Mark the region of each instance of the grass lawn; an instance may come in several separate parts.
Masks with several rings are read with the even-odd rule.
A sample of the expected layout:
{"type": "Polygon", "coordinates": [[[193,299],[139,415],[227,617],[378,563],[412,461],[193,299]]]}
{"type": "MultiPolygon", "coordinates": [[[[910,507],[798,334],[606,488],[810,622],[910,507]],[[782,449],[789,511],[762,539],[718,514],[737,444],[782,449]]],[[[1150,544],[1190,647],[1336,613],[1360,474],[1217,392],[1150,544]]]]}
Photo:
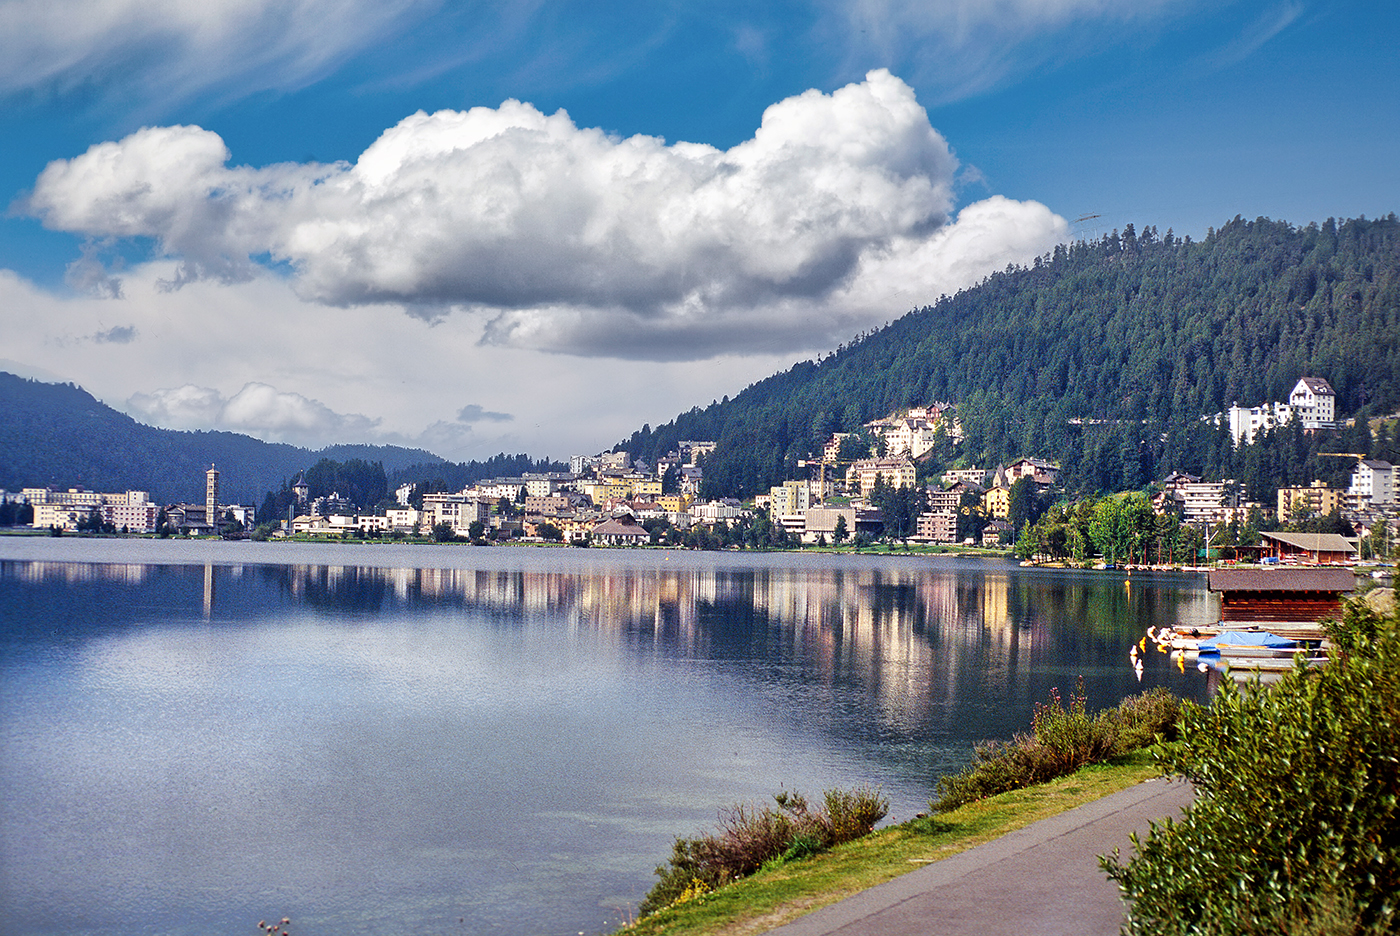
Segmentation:
{"type": "Polygon", "coordinates": [[[1147,750],[1141,750],[1111,763],[1088,766],[1071,775],[1040,786],[1001,794],[942,814],[889,827],[825,853],[777,866],[682,904],[655,913],[618,932],[640,936],[738,936],[761,933],[855,893],[1038,821],[1159,775],[1147,750]]]}

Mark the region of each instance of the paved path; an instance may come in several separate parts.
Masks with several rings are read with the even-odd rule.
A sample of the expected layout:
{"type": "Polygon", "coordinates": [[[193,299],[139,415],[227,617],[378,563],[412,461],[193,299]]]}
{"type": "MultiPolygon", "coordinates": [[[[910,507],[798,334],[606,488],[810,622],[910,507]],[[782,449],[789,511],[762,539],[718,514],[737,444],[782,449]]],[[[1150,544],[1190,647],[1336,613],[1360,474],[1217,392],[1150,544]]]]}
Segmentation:
{"type": "Polygon", "coordinates": [[[1039,822],[857,894],[770,932],[770,936],[909,936],[1117,936],[1124,911],[1117,888],[1098,868],[1096,857],[1118,847],[1125,856],[1130,853],[1130,832],[1145,833],[1149,821],[1177,815],[1192,799],[1191,787],[1182,781],[1151,780],[1039,822]]]}

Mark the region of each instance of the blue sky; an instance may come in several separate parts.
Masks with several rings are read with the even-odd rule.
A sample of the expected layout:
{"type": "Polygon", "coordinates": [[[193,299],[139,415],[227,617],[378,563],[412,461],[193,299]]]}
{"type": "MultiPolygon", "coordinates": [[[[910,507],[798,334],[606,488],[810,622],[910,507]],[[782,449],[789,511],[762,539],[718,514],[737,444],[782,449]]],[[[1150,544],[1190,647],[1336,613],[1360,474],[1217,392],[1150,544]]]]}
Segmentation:
{"type": "Polygon", "coordinates": [[[11,210],[0,222],[0,302],[8,338],[0,367],[42,378],[72,380],[143,421],[179,428],[223,428],[315,446],[341,440],[420,444],[455,460],[507,450],[561,456],[604,448],[645,421],[657,424],[1064,240],[1132,224],[1197,236],[1239,214],[1299,223],[1400,209],[1400,6],[1390,3],[995,0],[744,3],[448,3],[429,0],[58,0],[45,4],[0,1],[0,182],[11,210]]]}

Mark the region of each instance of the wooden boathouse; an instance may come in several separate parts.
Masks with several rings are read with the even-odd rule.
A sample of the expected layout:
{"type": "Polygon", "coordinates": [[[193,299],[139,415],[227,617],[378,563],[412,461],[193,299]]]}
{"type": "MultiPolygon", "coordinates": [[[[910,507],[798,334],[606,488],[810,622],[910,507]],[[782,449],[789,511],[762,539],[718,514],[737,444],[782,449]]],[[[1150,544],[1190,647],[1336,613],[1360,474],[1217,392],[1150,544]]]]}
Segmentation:
{"type": "Polygon", "coordinates": [[[1357,549],[1353,542],[1338,534],[1261,532],[1265,555],[1284,562],[1298,562],[1310,564],[1348,564],[1356,561],[1357,549]]]}
{"type": "Polygon", "coordinates": [[[1221,595],[1221,624],[1308,622],[1340,618],[1342,596],[1355,590],[1355,575],[1350,569],[1215,569],[1208,573],[1208,588],[1221,595]]]}

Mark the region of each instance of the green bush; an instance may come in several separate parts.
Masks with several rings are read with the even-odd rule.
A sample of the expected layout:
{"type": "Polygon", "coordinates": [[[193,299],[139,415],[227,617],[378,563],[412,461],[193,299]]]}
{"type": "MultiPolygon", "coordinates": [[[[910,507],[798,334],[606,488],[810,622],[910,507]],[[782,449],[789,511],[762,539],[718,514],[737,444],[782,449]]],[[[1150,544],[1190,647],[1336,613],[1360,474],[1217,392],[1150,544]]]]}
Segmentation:
{"type": "Polygon", "coordinates": [[[1067,709],[1057,690],[1052,690],[1050,702],[1036,704],[1030,734],[1018,734],[1009,742],[984,742],[975,746],[973,763],[962,772],[939,779],[930,808],[936,812],[946,812],[973,801],[1004,792],[1042,783],[1073,772],[1083,765],[1105,761],[1149,745],[1157,739],[1172,740],[1176,734],[1176,724],[1182,703],[1162,686],[1125,699],[1115,708],[1088,715],[1081,677],[1067,709]]]}
{"type": "Polygon", "coordinates": [[[645,915],[702,894],[753,873],[774,862],[796,860],[868,834],[888,812],[888,801],[878,791],[862,787],[851,791],[829,790],[824,795],[824,806],[813,811],[803,795],[783,792],[774,797],[777,808],[739,805],[722,811],[718,830],[694,839],[677,838],[669,863],[655,869],[660,879],[639,906],[639,914],[645,915]]]}
{"type": "Polygon", "coordinates": [[[1180,743],[1157,754],[1164,771],[1188,778],[1196,787],[1197,799],[1179,820],[1153,825],[1144,839],[1134,838],[1135,855],[1124,865],[1115,853],[1100,862],[1130,905],[1126,934],[1393,933],[1400,925],[1400,811],[1400,613],[1383,618],[1353,602],[1339,624],[1328,625],[1336,651],[1327,666],[1311,669],[1299,664],[1272,688],[1253,684],[1239,690],[1228,680],[1208,708],[1184,705],[1180,743]]]}

